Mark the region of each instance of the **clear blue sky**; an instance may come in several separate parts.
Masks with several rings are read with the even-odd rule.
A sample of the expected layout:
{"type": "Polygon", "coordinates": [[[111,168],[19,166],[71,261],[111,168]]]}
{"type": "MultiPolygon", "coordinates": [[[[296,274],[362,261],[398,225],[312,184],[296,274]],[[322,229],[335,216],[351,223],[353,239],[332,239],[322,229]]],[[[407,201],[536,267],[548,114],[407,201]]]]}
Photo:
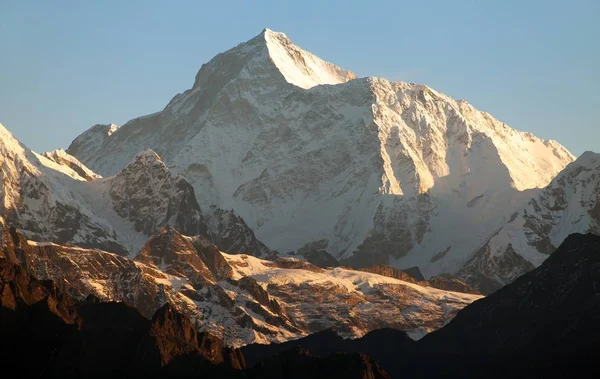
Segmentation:
{"type": "Polygon", "coordinates": [[[214,55],[256,35],[265,27],[284,32],[299,46],[362,76],[382,76],[388,79],[422,83],[457,98],[463,98],[515,128],[557,140],[577,155],[586,150],[600,151],[600,124],[597,113],[600,107],[600,1],[507,0],[503,1],[338,1],[308,0],[291,2],[247,0],[227,1],[52,1],[0,0],[0,122],[36,152],[67,146],[73,138],[95,123],[124,123],[130,119],[162,109],[174,95],[191,87],[197,70],[214,55]]]}

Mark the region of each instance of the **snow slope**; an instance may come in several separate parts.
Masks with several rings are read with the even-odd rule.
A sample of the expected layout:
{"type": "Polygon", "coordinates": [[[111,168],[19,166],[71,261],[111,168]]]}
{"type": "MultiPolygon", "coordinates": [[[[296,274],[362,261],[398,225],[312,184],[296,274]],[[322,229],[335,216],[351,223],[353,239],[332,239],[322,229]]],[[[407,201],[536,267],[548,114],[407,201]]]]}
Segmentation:
{"type": "Polygon", "coordinates": [[[29,238],[36,240],[78,244],[84,246],[96,246],[122,254],[124,250],[117,240],[115,231],[109,223],[95,215],[77,195],[71,190],[72,186],[82,183],[87,183],[86,175],[95,176],[89,170],[81,168],[74,158],[58,162],[54,161],[63,153],[50,154],[51,159],[33,152],[21,144],[4,126],[0,125],[0,200],[0,215],[9,223],[17,226],[23,230],[29,238]]]}
{"type": "Polygon", "coordinates": [[[592,233],[600,236],[600,154],[586,152],[574,162],[570,164],[519,212],[514,214],[509,222],[496,232],[460,272],[461,277],[472,284],[489,292],[497,289],[541,264],[571,233],[592,233]]]}
{"type": "Polygon", "coordinates": [[[51,168],[55,171],[64,173],[75,179],[89,181],[100,178],[100,176],[90,170],[74,157],[67,153],[63,149],[59,149],[50,152],[46,152],[41,155],[48,160],[42,159],[44,166],[51,168]]]}
{"type": "Polygon", "coordinates": [[[269,29],[265,29],[263,33],[270,57],[288,83],[293,84],[304,89],[308,89],[318,85],[327,84],[340,84],[356,78],[355,74],[323,60],[316,56],[299,48],[291,42],[285,34],[275,32],[269,29]]]}
{"type": "Polygon", "coordinates": [[[256,37],[214,57],[199,70],[192,88],[174,97],[161,112],[131,120],[108,136],[99,137],[99,147],[69,149],[78,159],[104,176],[117,174],[137,153],[151,147],[172,170],[183,175],[193,186],[203,212],[214,205],[222,209],[233,209],[268,247],[284,254],[314,244],[348,264],[363,266],[381,263],[403,268],[418,266],[427,278],[443,272],[456,273],[480,247],[560,171],[575,158],[561,145],[515,130],[462,100],[455,100],[423,85],[391,82],[381,78],[359,78],[296,47],[284,34],[265,30],[256,37]]]}
{"type": "Polygon", "coordinates": [[[269,292],[271,296],[279,301],[288,314],[299,326],[312,332],[332,328],[342,335],[350,337],[359,337],[376,328],[389,327],[404,330],[416,338],[441,327],[451,320],[461,308],[482,297],[478,295],[445,291],[375,274],[339,268],[331,269],[319,269],[310,265],[295,267],[289,264],[295,260],[289,257],[276,263],[245,255],[231,255],[222,253],[234,270],[234,278],[245,277],[252,277],[269,292]]]}

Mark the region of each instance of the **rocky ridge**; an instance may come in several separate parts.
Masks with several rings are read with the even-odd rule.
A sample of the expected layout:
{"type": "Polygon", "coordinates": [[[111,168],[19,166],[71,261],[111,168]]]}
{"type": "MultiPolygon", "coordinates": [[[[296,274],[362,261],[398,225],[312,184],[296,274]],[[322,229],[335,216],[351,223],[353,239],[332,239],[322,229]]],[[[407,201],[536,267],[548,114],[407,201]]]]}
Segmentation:
{"type": "Polygon", "coordinates": [[[253,342],[264,343],[285,341],[330,328],[347,337],[358,337],[382,325],[407,330],[416,338],[445,324],[465,305],[479,298],[479,296],[442,291],[372,274],[342,269],[325,270],[299,260],[266,261],[246,255],[230,255],[221,252],[204,237],[186,237],[172,229],[165,229],[152,237],[134,260],[102,251],[29,241],[14,228],[4,228],[2,233],[3,255],[42,279],[49,279],[68,288],[70,294],[80,300],[92,295],[104,301],[123,301],[136,307],[148,319],[167,302],[191,319],[197,330],[218,336],[229,346],[241,346],[253,342]]]}
{"type": "Polygon", "coordinates": [[[362,271],[369,272],[398,279],[427,287],[428,286],[448,291],[476,294],[480,294],[480,292],[473,288],[468,284],[457,278],[447,274],[436,276],[428,280],[422,280],[416,279],[408,273],[388,266],[378,265],[360,269],[362,271]]]}

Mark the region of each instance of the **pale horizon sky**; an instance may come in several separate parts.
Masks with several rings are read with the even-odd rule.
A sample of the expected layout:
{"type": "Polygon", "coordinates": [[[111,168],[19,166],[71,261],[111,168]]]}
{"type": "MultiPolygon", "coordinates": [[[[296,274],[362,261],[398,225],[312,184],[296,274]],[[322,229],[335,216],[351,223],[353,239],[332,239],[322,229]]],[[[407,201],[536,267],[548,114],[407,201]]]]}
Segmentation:
{"type": "Polygon", "coordinates": [[[266,28],[286,33],[296,45],[361,76],[381,76],[391,80],[422,83],[458,99],[464,99],[514,128],[532,133],[541,138],[557,140],[577,156],[588,150],[600,152],[600,125],[595,113],[600,106],[600,22],[600,2],[590,0],[558,1],[394,1],[359,2],[310,0],[289,4],[271,1],[112,1],[54,1],[0,0],[0,122],[29,147],[39,152],[67,147],[77,135],[97,123],[123,124],[130,119],[161,110],[173,96],[190,88],[201,65],[217,54],[253,37],[266,28]]]}

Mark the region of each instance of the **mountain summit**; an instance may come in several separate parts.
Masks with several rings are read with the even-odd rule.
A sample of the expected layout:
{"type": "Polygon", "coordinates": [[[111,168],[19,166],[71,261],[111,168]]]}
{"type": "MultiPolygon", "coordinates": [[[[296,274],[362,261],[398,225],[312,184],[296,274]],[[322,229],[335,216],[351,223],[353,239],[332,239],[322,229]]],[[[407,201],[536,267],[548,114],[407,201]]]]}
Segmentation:
{"type": "Polygon", "coordinates": [[[283,253],[316,249],[352,265],[391,264],[400,268],[418,266],[427,278],[443,272],[456,273],[506,222],[575,158],[557,142],[544,140],[511,128],[463,100],[457,101],[424,85],[389,81],[381,78],[360,78],[297,47],[283,34],[266,29],[257,36],[217,56],[200,68],[192,88],[174,97],[162,111],[131,120],[119,128],[101,128],[95,139],[98,143],[85,144],[78,137],[68,151],[97,173],[106,176],[117,174],[137,153],[149,149],[157,152],[169,169],[184,176],[192,185],[203,213],[209,212],[211,206],[234,210],[268,247],[283,253]]]}
{"type": "Polygon", "coordinates": [[[307,89],[323,84],[340,84],[356,78],[355,74],[323,60],[316,56],[299,48],[298,46],[294,45],[284,33],[275,32],[268,29],[264,29],[260,36],[264,38],[270,59],[280,71],[288,83],[307,89]]]}

